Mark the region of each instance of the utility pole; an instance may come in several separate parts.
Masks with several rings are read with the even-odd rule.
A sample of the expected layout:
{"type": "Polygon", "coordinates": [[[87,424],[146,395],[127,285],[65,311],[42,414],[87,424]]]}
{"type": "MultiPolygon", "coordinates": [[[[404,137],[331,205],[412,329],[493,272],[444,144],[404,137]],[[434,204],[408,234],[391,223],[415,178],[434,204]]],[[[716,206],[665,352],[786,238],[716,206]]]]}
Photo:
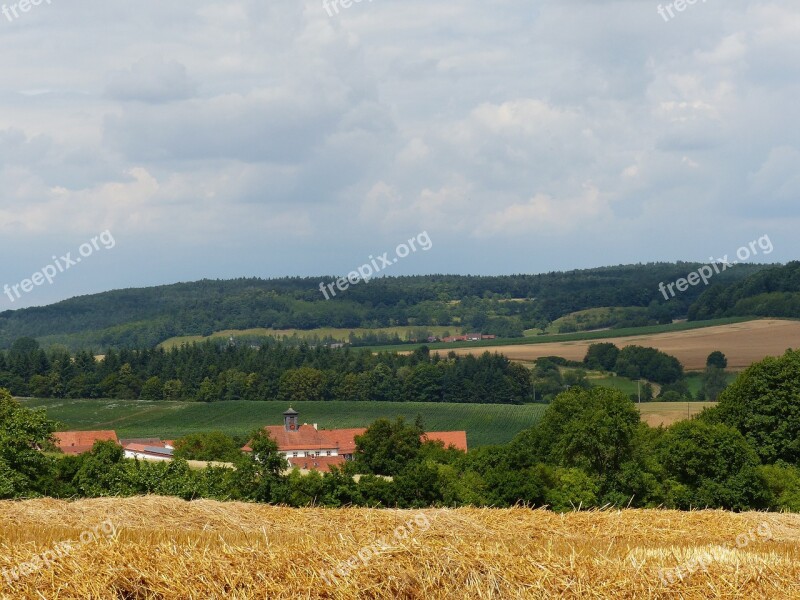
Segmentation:
{"type": "Polygon", "coordinates": [[[638,390],[638,403],[641,404],[641,379],[639,379],[637,380],[638,390]]]}

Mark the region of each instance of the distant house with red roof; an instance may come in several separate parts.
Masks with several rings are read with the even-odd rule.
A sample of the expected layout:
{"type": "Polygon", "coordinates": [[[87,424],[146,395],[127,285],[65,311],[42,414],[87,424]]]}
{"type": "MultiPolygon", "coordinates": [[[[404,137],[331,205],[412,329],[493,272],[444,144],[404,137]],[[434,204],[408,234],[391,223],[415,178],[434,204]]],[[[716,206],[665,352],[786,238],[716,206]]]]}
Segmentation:
{"type": "Polygon", "coordinates": [[[99,441],[112,441],[119,444],[116,432],[112,430],[103,430],[99,431],[78,431],[56,432],[52,434],[56,445],[64,454],[76,455],[91,451],[95,443],[99,441]]]}
{"type": "Polygon", "coordinates": [[[442,442],[445,448],[453,447],[464,452],[468,451],[466,432],[464,431],[451,431],[447,432],[428,432],[422,435],[422,441],[442,442]]]}
{"type": "Polygon", "coordinates": [[[460,335],[456,336],[450,336],[442,338],[441,342],[448,343],[466,341],[467,338],[466,335],[460,335]]]}
{"type": "MultiPolygon", "coordinates": [[[[268,426],[264,428],[276,443],[280,452],[284,454],[290,466],[308,470],[329,471],[331,466],[339,466],[352,459],[356,449],[355,437],[365,434],[366,428],[335,429],[331,430],[319,429],[317,424],[299,424],[299,413],[290,408],[283,413],[284,425],[268,426]]],[[[453,446],[461,451],[467,452],[466,431],[453,431],[451,432],[429,432],[422,435],[422,441],[442,441],[446,447],[453,446]]],[[[246,452],[252,451],[248,443],[242,450],[246,452]]]]}

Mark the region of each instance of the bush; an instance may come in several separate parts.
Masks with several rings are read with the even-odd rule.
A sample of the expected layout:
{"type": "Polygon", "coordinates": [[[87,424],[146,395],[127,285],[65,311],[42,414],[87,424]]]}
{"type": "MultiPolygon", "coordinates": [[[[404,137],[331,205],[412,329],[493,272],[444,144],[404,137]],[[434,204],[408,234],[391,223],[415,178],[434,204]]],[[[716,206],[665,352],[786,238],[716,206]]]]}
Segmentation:
{"type": "Polygon", "coordinates": [[[713,416],[719,420],[741,431],[756,451],[764,463],[773,463],[781,460],[791,464],[800,464],[800,351],[789,350],[781,358],[769,357],[751,366],[738,377],[735,382],[723,391],[719,398],[719,404],[713,416]]]}

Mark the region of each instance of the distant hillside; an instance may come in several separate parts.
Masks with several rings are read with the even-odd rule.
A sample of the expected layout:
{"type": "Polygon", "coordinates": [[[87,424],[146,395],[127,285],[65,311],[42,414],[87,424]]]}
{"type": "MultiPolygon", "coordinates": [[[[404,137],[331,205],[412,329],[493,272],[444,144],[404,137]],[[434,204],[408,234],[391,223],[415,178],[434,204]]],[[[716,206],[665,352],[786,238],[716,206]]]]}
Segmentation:
{"type": "Polygon", "coordinates": [[[758,271],[741,280],[713,286],[703,293],[690,308],[688,315],[690,320],[703,320],[722,317],[745,316],[756,316],[800,318],[800,262],[795,261],[783,266],[776,266],[758,271]]]}
{"type": "MultiPolygon", "coordinates": [[[[649,308],[647,317],[662,322],[684,315],[703,290],[695,286],[666,303],[657,288],[660,282],[671,282],[698,268],[696,263],[653,263],[534,275],[480,276],[441,275],[381,278],[353,286],[328,301],[319,290],[320,282],[334,281],[332,276],[308,278],[209,280],[146,288],[119,290],[73,298],[52,305],[0,313],[0,347],[8,348],[17,337],[33,337],[45,346],[60,344],[74,350],[153,346],[174,336],[207,336],[216,331],[257,328],[309,330],[322,327],[355,328],[449,326],[505,337],[520,337],[525,329],[544,328],[563,315],[592,308],[617,306],[649,308]]],[[[757,265],[742,265],[717,277],[721,282],[734,282],[763,268],[757,265]]]]}

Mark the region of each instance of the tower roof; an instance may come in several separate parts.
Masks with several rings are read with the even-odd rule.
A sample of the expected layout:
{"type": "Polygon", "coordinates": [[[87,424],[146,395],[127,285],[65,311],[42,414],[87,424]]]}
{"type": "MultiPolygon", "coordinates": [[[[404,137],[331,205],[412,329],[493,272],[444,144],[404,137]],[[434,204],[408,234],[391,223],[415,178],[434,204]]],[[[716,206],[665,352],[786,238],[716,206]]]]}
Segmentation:
{"type": "Polygon", "coordinates": [[[299,413],[292,408],[290,406],[290,408],[282,414],[285,416],[289,416],[298,415],[299,413]]]}

